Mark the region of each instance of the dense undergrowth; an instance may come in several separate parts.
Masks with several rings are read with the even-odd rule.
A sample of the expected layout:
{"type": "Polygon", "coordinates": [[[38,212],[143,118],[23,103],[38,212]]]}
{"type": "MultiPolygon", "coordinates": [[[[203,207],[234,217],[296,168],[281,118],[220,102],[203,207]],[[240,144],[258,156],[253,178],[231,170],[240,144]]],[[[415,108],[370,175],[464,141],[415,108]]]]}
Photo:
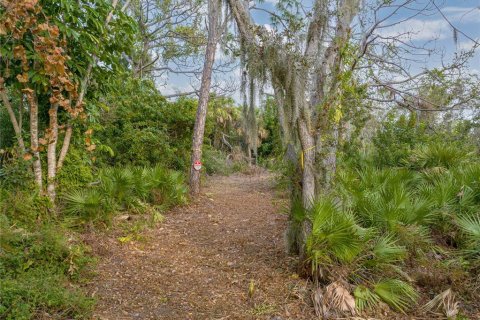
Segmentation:
{"type": "Polygon", "coordinates": [[[392,310],[402,313],[423,314],[428,317],[443,316],[454,319],[467,319],[465,315],[478,316],[480,284],[480,162],[477,146],[462,137],[466,132],[452,130],[434,134],[402,117],[398,120],[391,119],[383,124],[374,137],[374,145],[368,148],[366,152],[344,153],[338,169],[337,179],[332,191],[315,202],[309,211],[295,204],[292,211],[292,223],[298,225],[305,217],[312,222],[312,232],[307,241],[306,250],[313,278],[326,287],[323,295],[326,308],[347,312],[351,309],[358,313],[381,314],[387,304],[392,310]]]}
{"type": "Polygon", "coordinates": [[[29,319],[49,315],[55,318],[87,318],[92,308],[94,301],[82,292],[81,285],[88,277],[93,258],[88,253],[88,248],[82,244],[77,232],[84,226],[108,227],[114,216],[124,212],[146,215],[153,222],[162,221],[161,212],[169,207],[186,203],[187,199],[187,191],[182,173],[156,166],[152,168],[109,168],[101,170],[93,181],[83,188],[71,190],[60,195],[56,214],[52,215],[52,208],[44,198],[26,191],[7,192],[3,189],[0,204],[1,211],[0,238],[0,314],[2,319],[29,319]]]}
{"type": "MultiPolygon", "coordinates": [[[[190,148],[197,101],[193,99],[180,99],[175,102],[168,102],[150,81],[119,77],[107,92],[92,96],[88,121],[76,124],[69,153],[57,177],[57,197],[55,208],[45,196],[38,194],[34,185],[30,160],[17,159],[14,135],[5,110],[0,107],[0,122],[5,124],[0,127],[0,221],[0,319],[34,319],[45,317],[64,319],[89,318],[95,302],[85,295],[82,285],[89,280],[95,259],[81,240],[82,231],[88,230],[107,231],[115,226],[113,222],[124,216],[132,217],[121,226],[123,235],[118,239],[121,243],[137,239],[144,228],[163,220],[162,213],[173,206],[185,204],[188,200],[185,178],[189,170],[190,148]],[[86,140],[96,147],[86,151],[86,140]]],[[[232,146],[238,145],[240,118],[238,109],[229,98],[212,97],[206,126],[203,162],[206,174],[228,174],[246,169],[246,160],[232,146]],[[223,135],[228,135],[231,144],[225,144],[223,135]]],[[[45,129],[41,122],[41,130],[45,129]]]]}

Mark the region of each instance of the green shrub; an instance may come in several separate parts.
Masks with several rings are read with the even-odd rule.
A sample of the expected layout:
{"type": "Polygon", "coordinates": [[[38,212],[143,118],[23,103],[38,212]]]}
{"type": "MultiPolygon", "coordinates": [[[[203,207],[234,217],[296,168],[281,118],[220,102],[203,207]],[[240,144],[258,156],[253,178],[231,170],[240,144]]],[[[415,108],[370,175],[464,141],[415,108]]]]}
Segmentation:
{"type": "MultiPolygon", "coordinates": [[[[2,237],[0,237],[0,319],[33,319],[44,312],[56,317],[67,318],[87,318],[93,306],[93,300],[86,297],[81,290],[71,285],[73,280],[77,279],[89,262],[82,246],[67,240],[65,233],[58,225],[48,224],[41,224],[32,231],[17,228],[9,224],[2,223],[0,230],[2,237]]],[[[3,222],[8,222],[4,215],[3,222]]]]}
{"type": "Polygon", "coordinates": [[[183,175],[178,172],[170,170],[159,165],[152,168],[136,167],[120,167],[103,169],[99,174],[98,181],[85,189],[68,191],[63,197],[65,207],[64,211],[68,216],[79,218],[82,222],[93,221],[99,221],[108,222],[112,213],[128,210],[135,212],[144,212],[148,204],[165,208],[173,206],[186,204],[188,192],[183,175]]]}
{"type": "Polygon", "coordinates": [[[203,151],[203,162],[204,168],[207,174],[212,175],[212,174],[227,175],[231,174],[234,170],[227,164],[227,156],[221,151],[210,148],[205,148],[203,151]]]}
{"type": "Polygon", "coordinates": [[[353,211],[344,211],[339,205],[328,199],[324,199],[315,202],[307,214],[312,223],[312,231],[307,240],[306,247],[308,257],[311,262],[313,275],[322,281],[333,282],[340,280],[347,280],[357,287],[354,292],[359,309],[374,308],[381,300],[397,310],[403,312],[411,307],[416,302],[418,295],[412,286],[399,279],[405,274],[402,269],[403,261],[407,255],[407,249],[403,246],[395,235],[386,233],[379,228],[362,226],[357,220],[353,211]]]}
{"type": "Polygon", "coordinates": [[[459,147],[458,143],[455,145],[447,143],[441,143],[431,142],[429,143],[420,145],[413,149],[409,158],[405,160],[405,164],[416,169],[435,168],[445,168],[447,169],[459,166],[473,159],[474,153],[472,149],[468,150],[468,149],[459,147]]]}
{"type": "Polygon", "coordinates": [[[63,165],[57,176],[58,186],[58,192],[61,193],[65,191],[82,188],[94,180],[93,164],[86,151],[82,149],[82,147],[71,146],[71,147],[63,165]]]}

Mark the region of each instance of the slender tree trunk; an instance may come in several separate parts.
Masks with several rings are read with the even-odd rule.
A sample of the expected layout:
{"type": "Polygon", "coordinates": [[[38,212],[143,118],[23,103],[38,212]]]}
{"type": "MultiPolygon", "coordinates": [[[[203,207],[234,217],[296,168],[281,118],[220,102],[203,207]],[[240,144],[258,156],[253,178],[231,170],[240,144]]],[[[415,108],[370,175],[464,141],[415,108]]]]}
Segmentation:
{"type": "Polygon", "coordinates": [[[208,38],[201,84],[200,93],[193,136],[190,175],[190,191],[193,196],[198,195],[200,191],[200,171],[194,169],[193,165],[195,161],[200,161],[202,154],[202,147],[204,136],[207,108],[209,98],[213,65],[215,58],[216,47],[218,39],[217,36],[219,15],[220,9],[218,0],[208,0],[208,11],[209,21],[208,38]]]}
{"type": "Polygon", "coordinates": [[[68,124],[66,129],[62,147],[60,153],[57,163],[57,172],[62,168],[63,164],[64,161],[68,152],[72,135],[73,131],[72,125],[68,124]]]}
{"type": "Polygon", "coordinates": [[[21,127],[19,123],[16,118],[13,108],[6,92],[6,90],[3,84],[4,83],[2,78],[0,78],[0,95],[9,115],[15,134],[20,151],[20,157],[21,155],[22,157],[25,152],[25,144],[22,136],[22,132],[21,127]]]}
{"type": "Polygon", "coordinates": [[[247,114],[247,127],[248,129],[247,134],[249,143],[250,157],[250,165],[257,165],[257,146],[258,132],[256,120],[255,107],[256,93],[255,80],[253,76],[250,76],[249,87],[249,102],[247,114]]]}
{"type": "Polygon", "coordinates": [[[34,180],[37,185],[39,192],[42,192],[42,171],[41,164],[39,147],[38,128],[38,103],[36,97],[33,93],[28,93],[27,98],[30,108],[30,128],[31,148],[33,155],[33,162],[34,180]]]}
{"type": "Polygon", "coordinates": [[[56,160],[56,151],[58,136],[58,105],[51,105],[49,112],[49,138],[47,152],[47,192],[48,196],[53,203],[55,202],[56,192],[56,173],[57,169],[56,160]]]}

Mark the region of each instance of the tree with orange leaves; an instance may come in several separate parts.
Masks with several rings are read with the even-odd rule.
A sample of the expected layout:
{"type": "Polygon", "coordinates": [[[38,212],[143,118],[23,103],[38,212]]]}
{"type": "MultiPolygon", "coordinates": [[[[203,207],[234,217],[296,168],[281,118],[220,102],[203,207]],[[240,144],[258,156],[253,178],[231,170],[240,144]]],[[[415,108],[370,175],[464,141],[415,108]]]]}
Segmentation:
{"type": "MultiPolygon", "coordinates": [[[[0,97],[8,112],[17,140],[19,158],[31,161],[36,185],[41,193],[46,193],[53,203],[55,199],[56,176],[62,165],[68,151],[72,134],[72,123],[86,120],[85,98],[90,78],[100,59],[111,70],[115,57],[121,55],[122,46],[117,44],[116,48],[108,48],[108,41],[102,45],[101,39],[106,37],[108,23],[113,19],[114,25],[120,21],[122,28],[113,29],[113,32],[120,30],[123,34],[118,37],[109,36],[117,41],[120,36],[125,43],[130,40],[127,33],[128,19],[120,12],[115,11],[118,1],[100,1],[94,5],[81,1],[69,1],[57,3],[35,0],[18,1],[14,0],[1,0],[0,5],[0,97]],[[15,115],[9,92],[18,92],[28,104],[30,121],[29,126],[30,145],[25,143],[21,126],[15,115]],[[64,131],[62,149],[58,152],[57,147],[62,131],[64,131]],[[43,151],[46,151],[46,172],[42,167],[43,151]],[[65,123],[59,123],[59,118],[64,119],[65,123]]],[[[92,129],[87,128],[85,142],[87,150],[92,151],[96,148],[91,142],[92,129]]]]}

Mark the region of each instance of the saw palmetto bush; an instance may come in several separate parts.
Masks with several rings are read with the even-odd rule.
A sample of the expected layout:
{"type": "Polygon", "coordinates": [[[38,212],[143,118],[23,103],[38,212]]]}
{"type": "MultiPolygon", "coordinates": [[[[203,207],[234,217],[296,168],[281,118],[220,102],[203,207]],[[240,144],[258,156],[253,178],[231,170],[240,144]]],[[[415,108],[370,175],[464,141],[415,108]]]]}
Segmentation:
{"type": "MultiPolygon", "coordinates": [[[[344,163],[337,176],[335,187],[329,196],[315,202],[310,210],[304,210],[304,215],[311,221],[312,229],[306,247],[313,278],[324,284],[341,286],[354,297],[357,311],[374,309],[385,303],[396,311],[404,312],[415,307],[420,294],[424,294],[423,284],[416,283],[416,270],[414,266],[426,264],[443,268],[439,273],[452,272],[438,289],[476,287],[464,282],[467,278],[457,275],[474,274],[480,265],[480,167],[473,153],[465,152],[465,147],[444,143],[432,142],[419,147],[412,147],[397,166],[375,166],[373,161],[365,161],[360,165],[356,162],[344,163]]],[[[325,305],[340,305],[327,301],[325,305]]],[[[328,296],[325,291],[323,299],[328,296]]]]}
{"type": "Polygon", "coordinates": [[[417,293],[404,275],[405,273],[402,269],[402,263],[407,254],[407,249],[401,245],[395,236],[384,232],[378,227],[363,227],[352,210],[343,210],[339,204],[330,199],[325,199],[314,203],[312,207],[306,214],[312,222],[312,232],[307,241],[306,247],[314,279],[326,283],[346,283],[355,288],[353,292],[358,310],[373,308],[383,301],[395,310],[404,312],[416,301],[417,293]]]}
{"type": "Polygon", "coordinates": [[[429,168],[452,168],[468,162],[475,156],[472,147],[460,147],[451,143],[444,143],[432,142],[434,143],[423,144],[414,149],[405,164],[411,167],[420,169],[429,168]]]}
{"type": "Polygon", "coordinates": [[[160,206],[164,208],[176,205],[181,205],[187,203],[187,190],[182,173],[166,169],[160,165],[152,168],[144,167],[122,167],[108,168],[101,171],[98,176],[98,180],[85,189],[74,190],[67,193],[63,196],[66,214],[79,217],[85,221],[100,220],[108,220],[112,213],[124,211],[143,212],[150,206],[160,206]]]}
{"type": "Polygon", "coordinates": [[[155,204],[169,206],[186,204],[188,197],[188,191],[183,174],[176,171],[166,169],[161,166],[156,166],[147,170],[146,180],[150,190],[149,199],[155,204]]]}

